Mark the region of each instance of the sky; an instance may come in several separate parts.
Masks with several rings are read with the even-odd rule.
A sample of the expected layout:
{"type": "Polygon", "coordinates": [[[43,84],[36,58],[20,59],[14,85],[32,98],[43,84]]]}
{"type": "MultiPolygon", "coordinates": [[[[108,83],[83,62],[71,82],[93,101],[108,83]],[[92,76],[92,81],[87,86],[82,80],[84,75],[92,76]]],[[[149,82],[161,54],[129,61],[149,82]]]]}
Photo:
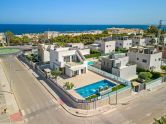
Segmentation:
{"type": "Polygon", "coordinates": [[[157,24],[160,19],[166,19],[166,0],[0,0],[0,24],[157,24]]]}

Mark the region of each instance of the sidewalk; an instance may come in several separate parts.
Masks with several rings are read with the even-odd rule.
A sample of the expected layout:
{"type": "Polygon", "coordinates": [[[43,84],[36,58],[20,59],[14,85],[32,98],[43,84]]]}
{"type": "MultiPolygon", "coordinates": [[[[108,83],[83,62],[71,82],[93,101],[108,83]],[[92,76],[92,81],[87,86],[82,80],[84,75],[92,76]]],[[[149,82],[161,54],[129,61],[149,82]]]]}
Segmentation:
{"type": "MultiPolygon", "coordinates": [[[[15,97],[11,89],[10,88],[9,80],[7,78],[5,74],[5,71],[2,64],[2,62],[0,59],[0,94],[3,95],[4,101],[2,105],[0,101],[0,115],[1,117],[5,115],[6,114],[7,116],[6,115],[6,120],[12,121],[15,122],[23,120],[22,119],[20,111],[19,113],[19,108],[16,101],[15,97]],[[6,108],[6,112],[5,111],[6,108]]],[[[4,118],[0,118],[2,120],[4,120],[4,118]]],[[[1,98],[0,100],[1,102],[1,98]]]]}

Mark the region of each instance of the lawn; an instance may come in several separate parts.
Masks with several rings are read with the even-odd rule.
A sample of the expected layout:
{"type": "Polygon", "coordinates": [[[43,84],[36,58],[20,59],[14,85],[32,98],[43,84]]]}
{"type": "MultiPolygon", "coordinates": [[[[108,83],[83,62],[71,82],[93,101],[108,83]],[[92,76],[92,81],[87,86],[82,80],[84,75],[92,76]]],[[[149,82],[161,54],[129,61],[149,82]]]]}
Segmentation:
{"type": "Polygon", "coordinates": [[[9,48],[0,48],[0,54],[9,54],[16,53],[20,51],[19,49],[9,48]]]}
{"type": "Polygon", "coordinates": [[[122,84],[119,85],[112,88],[112,92],[123,88],[126,86],[122,84]]]}

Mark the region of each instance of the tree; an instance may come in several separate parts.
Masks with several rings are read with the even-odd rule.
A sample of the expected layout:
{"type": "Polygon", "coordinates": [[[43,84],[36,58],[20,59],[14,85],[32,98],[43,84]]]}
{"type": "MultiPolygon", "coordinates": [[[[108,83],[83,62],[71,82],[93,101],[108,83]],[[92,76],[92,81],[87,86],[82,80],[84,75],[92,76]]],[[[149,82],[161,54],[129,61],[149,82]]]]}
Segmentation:
{"type": "Polygon", "coordinates": [[[10,40],[14,37],[14,34],[12,32],[8,31],[4,33],[6,34],[5,35],[7,39],[7,43],[9,47],[10,44],[10,40]]]}
{"type": "Polygon", "coordinates": [[[51,75],[55,78],[57,78],[60,74],[61,76],[62,72],[57,70],[53,70],[52,72],[51,70],[51,75]]]}
{"type": "Polygon", "coordinates": [[[101,33],[105,34],[109,34],[108,30],[105,30],[101,33]]]}
{"type": "Polygon", "coordinates": [[[65,86],[66,90],[71,90],[74,86],[74,84],[69,82],[66,82],[64,86],[65,86]]]}
{"type": "Polygon", "coordinates": [[[23,36],[21,39],[23,43],[27,44],[28,43],[32,41],[27,37],[29,36],[23,36]]]}
{"type": "Polygon", "coordinates": [[[155,26],[151,26],[144,32],[147,34],[154,34],[156,37],[158,34],[159,29],[155,26]]]}
{"type": "Polygon", "coordinates": [[[156,42],[156,40],[154,38],[149,41],[150,45],[154,45],[156,42]]]}
{"type": "Polygon", "coordinates": [[[140,72],[138,76],[139,78],[145,80],[146,81],[152,78],[153,75],[149,72],[140,72]]]}

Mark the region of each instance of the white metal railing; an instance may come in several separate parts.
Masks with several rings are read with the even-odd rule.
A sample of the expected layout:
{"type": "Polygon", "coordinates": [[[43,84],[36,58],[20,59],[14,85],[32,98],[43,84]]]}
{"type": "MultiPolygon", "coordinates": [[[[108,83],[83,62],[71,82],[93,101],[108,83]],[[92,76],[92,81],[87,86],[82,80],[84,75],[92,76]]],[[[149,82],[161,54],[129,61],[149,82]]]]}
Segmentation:
{"type": "Polygon", "coordinates": [[[91,66],[88,66],[88,70],[92,71],[106,77],[116,81],[120,83],[125,85],[126,86],[130,86],[131,84],[131,82],[121,78],[117,76],[113,75],[109,73],[96,68],[91,66]]]}

